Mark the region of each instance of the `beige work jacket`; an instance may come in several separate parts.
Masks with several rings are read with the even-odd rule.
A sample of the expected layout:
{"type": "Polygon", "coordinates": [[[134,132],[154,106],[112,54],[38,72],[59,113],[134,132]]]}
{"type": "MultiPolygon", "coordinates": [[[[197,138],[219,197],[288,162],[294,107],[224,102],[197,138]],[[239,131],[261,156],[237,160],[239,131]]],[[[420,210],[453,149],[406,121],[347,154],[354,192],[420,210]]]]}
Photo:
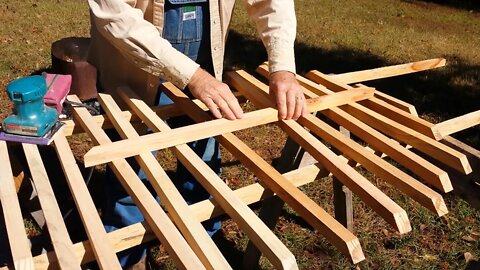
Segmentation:
{"type": "MultiPolygon", "coordinates": [[[[104,89],[113,90],[125,85],[134,89],[148,104],[154,104],[160,77],[171,82],[181,89],[185,88],[193,74],[199,66],[193,61],[173,48],[170,43],[161,37],[163,28],[164,12],[164,0],[88,0],[91,16],[91,43],[88,60],[98,68],[100,76],[100,81],[104,89]]],[[[293,47],[296,33],[296,21],[293,0],[243,0],[249,15],[255,23],[263,43],[267,50],[270,67],[270,72],[283,70],[295,72],[295,64],[293,47]]],[[[211,52],[215,78],[221,80],[222,76],[225,42],[235,0],[209,0],[211,44],[211,52]]]]}

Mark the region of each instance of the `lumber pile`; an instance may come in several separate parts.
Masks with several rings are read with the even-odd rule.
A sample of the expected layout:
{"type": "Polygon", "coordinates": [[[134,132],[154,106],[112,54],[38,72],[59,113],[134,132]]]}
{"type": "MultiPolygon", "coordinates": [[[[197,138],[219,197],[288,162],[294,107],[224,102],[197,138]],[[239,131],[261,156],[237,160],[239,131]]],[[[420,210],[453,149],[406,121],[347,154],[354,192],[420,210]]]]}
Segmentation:
{"type": "MultiPolygon", "coordinates": [[[[128,88],[119,89],[121,102],[129,107],[129,111],[122,111],[112,96],[100,93],[99,100],[106,115],[93,116],[83,107],[73,107],[74,120],[66,121],[64,132],[54,140],[54,147],[88,237],[84,242],[72,243],[61,214],[38,148],[34,145],[22,144],[28,171],[38,195],[52,244],[53,251],[33,257],[23,227],[23,221],[7,143],[0,141],[0,197],[8,235],[11,253],[14,269],[47,269],[51,267],[63,269],[80,269],[80,265],[96,260],[102,269],[121,269],[115,253],[147,241],[159,239],[179,269],[232,269],[199,222],[226,213],[248,237],[254,246],[278,269],[298,269],[295,257],[248,205],[275,195],[288,205],[353,263],[357,263],[365,259],[359,240],[350,230],[301,191],[299,187],[318,179],[321,170],[326,170],[396,230],[402,234],[411,231],[408,213],[354,168],[362,166],[438,216],[447,214],[448,210],[441,194],[452,191],[453,187],[450,176],[440,164],[462,175],[477,173],[464,153],[443,143],[444,139],[453,140],[449,135],[460,130],[479,124],[479,111],[435,125],[419,118],[413,106],[379,91],[358,83],[443,66],[445,59],[434,59],[402,65],[335,75],[326,75],[313,70],[304,77],[297,75],[298,80],[304,88],[310,114],[297,120],[278,120],[276,111],[268,96],[268,86],[252,75],[240,70],[227,74],[227,82],[257,108],[239,120],[213,119],[200,102],[191,100],[171,83],[164,83],[162,89],[175,103],[159,108],[150,108],[128,88]],[[122,185],[144,214],[146,221],[106,234],[79,166],[91,167],[105,163],[111,167],[122,185]],[[236,136],[233,132],[262,125],[276,123],[297,144],[312,156],[315,162],[282,174],[236,136]],[[186,143],[212,136],[258,178],[260,183],[233,190],[194,153],[186,143]],[[211,195],[212,199],[188,206],[162,167],[150,152],[170,147],[177,157],[211,195]],[[83,164],[77,164],[66,137],[84,131],[95,145],[84,156],[83,164]],[[125,160],[133,156],[144,171],[161,200],[161,206],[141,182],[135,172],[125,160]],[[172,129],[161,119],[185,113],[198,124],[172,129]],[[354,134],[358,140],[346,137],[336,128],[327,123],[326,118],[354,134]],[[123,140],[112,142],[104,131],[114,127],[123,140]],[[408,173],[386,161],[385,156],[400,164],[408,173]],[[137,130],[146,127],[152,130],[151,134],[141,135],[137,130]]],[[[264,64],[256,69],[260,75],[267,76],[269,68],[264,64]]],[[[76,96],[68,96],[70,101],[79,101],[76,96]]]]}

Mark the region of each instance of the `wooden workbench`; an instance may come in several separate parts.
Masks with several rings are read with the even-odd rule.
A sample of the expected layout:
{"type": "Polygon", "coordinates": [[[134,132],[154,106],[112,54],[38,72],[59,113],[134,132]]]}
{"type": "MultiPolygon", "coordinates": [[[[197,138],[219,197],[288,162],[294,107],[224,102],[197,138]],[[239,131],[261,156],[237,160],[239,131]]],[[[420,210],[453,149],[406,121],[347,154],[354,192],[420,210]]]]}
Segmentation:
{"type": "MultiPolygon", "coordinates": [[[[72,107],[74,119],[66,122],[66,126],[52,143],[89,240],[73,243],[68,233],[52,184],[56,180],[46,171],[40,149],[35,145],[0,142],[0,199],[14,269],[45,269],[50,268],[73,269],[95,260],[102,269],[121,269],[115,253],[144,242],[159,239],[179,269],[227,269],[232,268],[201,225],[201,221],[226,213],[250,239],[244,262],[245,269],[253,269],[262,253],[277,269],[298,269],[295,257],[275,235],[272,229],[284,204],[288,205],[350,260],[355,264],[365,259],[359,240],[353,233],[352,194],[357,196],[402,235],[411,231],[411,224],[405,211],[367,179],[356,171],[355,167],[360,165],[440,217],[449,213],[441,194],[457,188],[468,197],[468,188],[461,188],[473,183],[475,175],[479,175],[480,152],[448,136],[452,133],[479,124],[480,112],[474,112],[461,118],[435,125],[419,118],[413,106],[360,83],[365,81],[443,66],[443,58],[372,70],[328,76],[316,71],[309,72],[306,78],[296,75],[306,94],[310,114],[297,120],[279,120],[268,96],[268,86],[244,71],[227,73],[227,82],[257,108],[239,120],[213,119],[199,102],[194,102],[170,83],[162,84],[163,91],[174,101],[173,105],[151,109],[128,88],[121,89],[119,97],[130,109],[123,112],[112,95],[100,94],[98,98],[106,115],[92,116],[85,107],[72,107]],[[110,166],[124,188],[142,211],[146,221],[106,233],[82,173],[84,168],[102,164],[110,166]],[[259,182],[233,191],[185,143],[213,136],[260,180],[259,182]],[[25,231],[19,198],[16,191],[27,174],[36,195],[52,247],[47,253],[33,257],[25,231]],[[211,195],[213,199],[187,205],[164,170],[149,152],[170,147],[177,157],[211,195]],[[276,122],[289,137],[280,161],[273,167],[231,132],[276,122]],[[329,174],[334,176],[335,219],[298,188],[329,174]],[[84,131],[95,146],[88,150],[80,164],[76,161],[66,137],[84,131]],[[127,161],[127,157],[135,157],[162,201],[160,205],[143,184],[127,161]],[[188,115],[199,124],[172,129],[161,119],[182,114],[188,115]],[[114,127],[123,139],[112,143],[104,130],[114,127]],[[258,201],[264,201],[260,217],[247,206],[258,201]],[[407,173],[384,160],[386,155],[412,173],[407,173]],[[146,127],[154,131],[142,136],[136,131],[146,127]],[[365,144],[346,136],[351,133],[365,144]],[[453,179],[467,179],[460,185],[453,179]],[[24,159],[17,159],[20,150],[24,159]]],[[[268,68],[264,63],[257,70],[260,75],[266,76],[268,68]]],[[[68,96],[70,101],[80,101],[74,96],[68,96]]]]}

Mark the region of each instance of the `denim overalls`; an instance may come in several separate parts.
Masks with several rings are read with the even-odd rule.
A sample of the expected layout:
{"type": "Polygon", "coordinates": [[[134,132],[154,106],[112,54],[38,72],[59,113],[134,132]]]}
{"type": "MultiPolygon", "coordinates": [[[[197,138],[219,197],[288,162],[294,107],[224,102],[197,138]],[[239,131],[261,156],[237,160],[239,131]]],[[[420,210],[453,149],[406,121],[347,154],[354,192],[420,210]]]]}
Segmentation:
{"type": "MultiPolygon", "coordinates": [[[[165,4],[163,37],[169,41],[173,47],[198,63],[204,69],[210,72],[213,70],[210,49],[209,14],[207,0],[166,0],[165,4]]],[[[104,223],[107,231],[112,231],[144,220],[143,216],[130,197],[125,192],[111,171],[107,166],[106,201],[104,223]]],[[[179,161],[173,180],[186,201],[190,204],[206,199],[210,196],[179,161]]],[[[190,147],[219,175],[221,170],[221,161],[218,143],[211,137],[197,142],[189,143],[190,147]]],[[[118,253],[121,265],[126,267],[139,261],[146,253],[146,244],[118,253]]],[[[174,128],[194,123],[187,116],[171,118],[167,121],[170,127],[174,128]]],[[[211,220],[203,223],[207,231],[211,236],[220,228],[220,220],[211,220]]],[[[138,172],[140,178],[154,195],[155,193],[144,173],[132,159],[128,161],[138,172]]],[[[158,99],[158,105],[165,105],[173,102],[164,94],[160,93],[158,99]]],[[[184,91],[189,95],[188,88],[184,91]]]]}

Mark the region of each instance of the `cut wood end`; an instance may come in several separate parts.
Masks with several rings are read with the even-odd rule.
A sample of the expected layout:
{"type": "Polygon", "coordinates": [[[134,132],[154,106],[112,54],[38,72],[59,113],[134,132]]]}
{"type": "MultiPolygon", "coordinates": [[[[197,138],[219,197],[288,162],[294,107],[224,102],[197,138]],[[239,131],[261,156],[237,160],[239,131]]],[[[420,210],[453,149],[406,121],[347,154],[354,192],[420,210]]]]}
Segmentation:
{"type": "Polygon", "coordinates": [[[355,238],[351,240],[346,242],[346,246],[348,251],[350,255],[350,260],[351,258],[352,263],[356,264],[366,259],[362,249],[359,241],[358,238],[355,237],[355,238]]]}
{"type": "Polygon", "coordinates": [[[434,139],[438,141],[442,140],[444,137],[444,136],[441,131],[438,127],[437,125],[433,125],[431,128],[432,134],[434,139]]]}
{"type": "Polygon", "coordinates": [[[447,193],[453,191],[453,186],[450,179],[449,175],[444,171],[442,171],[438,176],[441,187],[440,187],[442,192],[447,193]]]}
{"type": "Polygon", "coordinates": [[[417,62],[412,65],[412,69],[415,70],[421,70],[437,68],[442,67],[446,65],[446,59],[444,58],[436,58],[434,59],[433,59],[422,61],[417,62]]]}
{"type": "Polygon", "coordinates": [[[403,211],[395,213],[394,212],[395,226],[397,230],[400,234],[404,234],[410,232],[412,229],[407,213],[403,210],[403,211]]]}
{"type": "Polygon", "coordinates": [[[444,200],[443,197],[438,197],[440,198],[434,199],[432,200],[433,204],[434,204],[436,209],[437,209],[437,213],[439,217],[443,216],[449,212],[444,200]]]}
{"type": "Polygon", "coordinates": [[[429,195],[429,200],[421,204],[423,205],[423,206],[439,216],[442,216],[449,212],[448,211],[448,210],[442,196],[434,191],[434,195],[429,195]]]}
{"type": "Polygon", "coordinates": [[[369,95],[370,97],[374,97],[375,91],[376,93],[376,88],[372,87],[364,86],[363,85],[360,87],[354,89],[357,91],[362,91],[360,92],[364,95],[369,95]]]}
{"type": "Polygon", "coordinates": [[[315,75],[315,71],[317,70],[310,70],[312,71],[308,71],[305,75],[306,78],[310,78],[310,77],[315,75]]]}
{"type": "Polygon", "coordinates": [[[34,262],[33,264],[33,259],[34,258],[31,257],[27,258],[15,261],[14,264],[14,268],[17,269],[34,269],[35,267],[34,262]]]}
{"type": "Polygon", "coordinates": [[[415,106],[412,105],[408,107],[409,113],[413,115],[418,117],[418,112],[416,110],[415,106]]]}
{"type": "Polygon", "coordinates": [[[445,66],[446,66],[446,59],[444,58],[439,58],[439,64],[437,64],[438,67],[445,66]]]}
{"type": "Polygon", "coordinates": [[[460,158],[460,161],[462,165],[465,176],[466,175],[470,174],[472,171],[472,169],[468,159],[466,155],[462,155],[460,158]]]}
{"type": "Polygon", "coordinates": [[[280,269],[293,270],[299,270],[298,265],[294,256],[292,255],[293,256],[289,256],[289,258],[281,261],[280,269]]]}
{"type": "Polygon", "coordinates": [[[261,75],[264,76],[268,76],[269,69],[268,62],[263,62],[265,63],[260,64],[256,69],[255,71],[261,75]]]}
{"type": "Polygon", "coordinates": [[[95,156],[94,154],[92,158],[92,152],[91,154],[92,149],[91,149],[83,156],[84,167],[87,168],[97,165],[95,161],[95,156]]]}

